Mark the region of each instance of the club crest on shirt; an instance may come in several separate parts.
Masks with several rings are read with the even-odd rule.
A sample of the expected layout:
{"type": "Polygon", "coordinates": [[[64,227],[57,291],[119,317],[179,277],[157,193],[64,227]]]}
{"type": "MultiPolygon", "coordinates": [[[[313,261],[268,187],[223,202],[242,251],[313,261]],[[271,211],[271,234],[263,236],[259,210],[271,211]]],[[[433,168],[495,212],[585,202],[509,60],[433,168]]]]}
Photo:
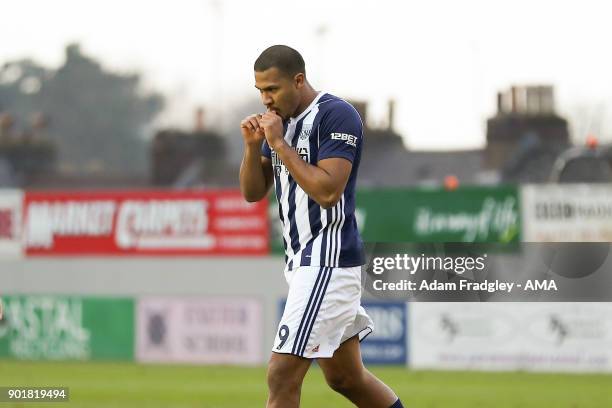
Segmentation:
{"type": "Polygon", "coordinates": [[[300,140],[304,140],[309,139],[312,130],[311,126],[307,126],[309,127],[303,127],[301,131],[300,130],[299,138],[300,140]]]}

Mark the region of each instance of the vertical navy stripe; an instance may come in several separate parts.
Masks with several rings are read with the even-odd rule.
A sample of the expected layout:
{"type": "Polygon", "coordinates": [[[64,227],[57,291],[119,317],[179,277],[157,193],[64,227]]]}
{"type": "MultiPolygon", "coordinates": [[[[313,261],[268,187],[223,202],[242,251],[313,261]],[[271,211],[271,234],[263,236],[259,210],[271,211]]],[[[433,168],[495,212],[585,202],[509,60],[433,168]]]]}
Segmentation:
{"type": "Polygon", "coordinates": [[[341,215],[338,204],[332,208],[334,215],[333,223],[329,226],[330,242],[331,247],[328,251],[327,266],[333,266],[334,258],[337,251],[337,233],[338,227],[340,220],[341,215]]]}
{"type": "Polygon", "coordinates": [[[304,249],[302,253],[302,265],[312,265],[312,247],[315,240],[318,236],[321,230],[322,225],[321,222],[321,215],[320,206],[316,202],[309,198],[308,197],[309,213],[309,219],[312,237],[304,249]]]}
{"type": "Polygon", "coordinates": [[[327,261],[327,250],[328,252],[327,243],[327,239],[329,232],[329,228],[332,221],[332,209],[326,209],[326,215],[327,219],[326,221],[326,225],[323,230],[322,242],[321,243],[320,261],[320,265],[326,265],[327,261]]]}
{"type": "Polygon", "coordinates": [[[296,354],[297,344],[300,337],[300,333],[304,325],[305,320],[312,303],[314,295],[321,280],[323,268],[321,267],[319,270],[317,278],[312,290],[306,307],[303,314],[298,330],[294,339],[294,344],[292,350],[292,354],[296,354]]]}
{"type": "Polygon", "coordinates": [[[334,235],[335,239],[335,248],[332,260],[331,261],[330,266],[337,266],[336,258],[341,250],[341,239],[340,232],[342,222],[344,219],[343,205],[344,203],[344,197],[342,196],[338,204],[338,215],[339,213],[338,221],[336,226],[334,235]]]}
{"type": "MultiPolygon", "coordinates": [[[[350,209],[349,197],[345,197],[344,208],[344,213],[345,221],[343,226],[341,230],[341,241],[345,244],[346,248],[343,250],[341,250],[338,262],[338,266],[347,264],[347,259],[346,255],[354,253],[356,245],[349,234],[350,231],[358,231],[355,218],[350,209]],[[351,214],[348,216],[345,214],[351,214]]],[[[358,264],[358,261],[348,261],[354,264],[358,264]]]]}
{"type": "MultiPolygon", "coordinates": [[[[275,180],[275,193],[278,205],[278,209],[280,221],[281,221],[282,229],[281,237],[282,237],[285,254],[285,264],[288,260],[286,253],[287,247],[287,243],[284,236],[285,222],[284,223],[283,209],[281,201],[282,192],[282,188],[279,173],[278,175],[275,168],[273,164],[273,169],[275,180]]],[[[277,153],[272,153],[275,154],[277,153]]]]}
{"type": "Polygon", "coordinates": [[[327,268],[327,274],[324,287],[323,288],[322,293],[318,301],[315,312],[314,311],[314,316],[311,322],[307,334],[306,332],[305,340],[302,347],[300,351],[300,356],[304,357],[303,356],[311,333],[313,328],[316,321],[317,316],[321,306],[329,283],[331,279],[332,272],[332,268],[327,268]]]}
{"type": "Polygon", "coordinates": [[[316,237],[313,233],[313,236],[306,244],[302,252],[301,259],[301,266],[311,266],[312,264],[312,247],[314,242],[316,238],[316,237]]]}
{"type": "Polygon", "coordinates": [[[332,265],[331,264],[332,256],[335,251],[335,227],[338,214],[337,213],[337,209],[335,205],[334,207],[332,207],[333,220],[329,227],[330,245],[330,247],[327,252],[327,257],[326,262],[327,260],[326,266],[332,265]]]}
{"type": "Polygon", "coordinates": [[[330,251],[330,257],[328,265],[333,267],[336,252],[337,250],[337,229],[340,217],[339,210],[337,206],[337,204],[334,208],[336,215],[336,217],[334,221],[334,225],[332,227],[330,231],[331,237],[331,241],[333,242],[332,247],[330,251]]]}
{"type": "MultiPolygon", "coordinates": [[[[299,234],[295,217],[296,206],[295,197],[295,193],[297,186],[297,182],[294,181],[292,176],[290,174],[288,178],[289,184],[289,191],[288,202],[289,206],[288,213],[288,218],[290,222],[290,234],[291,246],[294,254],[298,252],[300,248],[299,234]]],[[[297,124],[290,144],[292,148],[296,147],[302,127],[303,121],[307,114],[297,124]]]]}
{"type": "Polygon", "coordinates": [[[289,207],[287,216],[289,221],[290,241],[292,250],[294,254],[299,251],[299,235],[296,222],[295,215],[296,208],[295,199],[295,192],[297,184],[289,174],[289,194],[288,201],[289,207]]]}

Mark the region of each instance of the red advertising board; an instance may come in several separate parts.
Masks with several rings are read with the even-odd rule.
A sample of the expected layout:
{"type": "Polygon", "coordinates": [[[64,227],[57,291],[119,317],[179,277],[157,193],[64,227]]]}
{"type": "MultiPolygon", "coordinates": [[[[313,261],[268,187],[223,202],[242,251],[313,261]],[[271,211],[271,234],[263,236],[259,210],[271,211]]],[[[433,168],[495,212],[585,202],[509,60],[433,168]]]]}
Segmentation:
{"type": "Polygon", "coordinates": [[[89,192],[26,192],[23,205],[24,223],[24,243],[27,255],[264,255],[269,252],[269,236],[267,220],[267,202],[246,203],[238,191],[111,191],[89,192]]]}

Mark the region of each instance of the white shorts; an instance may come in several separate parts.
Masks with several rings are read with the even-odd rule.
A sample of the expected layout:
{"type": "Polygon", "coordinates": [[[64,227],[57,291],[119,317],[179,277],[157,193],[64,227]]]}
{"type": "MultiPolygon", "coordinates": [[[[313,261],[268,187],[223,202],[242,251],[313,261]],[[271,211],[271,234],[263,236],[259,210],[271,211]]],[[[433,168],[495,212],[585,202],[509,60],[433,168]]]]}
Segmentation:
{"type": "Polygon", "coordinates": [[[340,268],[303,266],[284,273],[289,286],[289,291],[283,314],[279,324],[272,351],[278,353],[291,354],[307,358],[330,358],[341,343],[358,334],[361,340],[373,331],[373,322],[360,304],[361,292],[361,267],[340,268]]]}

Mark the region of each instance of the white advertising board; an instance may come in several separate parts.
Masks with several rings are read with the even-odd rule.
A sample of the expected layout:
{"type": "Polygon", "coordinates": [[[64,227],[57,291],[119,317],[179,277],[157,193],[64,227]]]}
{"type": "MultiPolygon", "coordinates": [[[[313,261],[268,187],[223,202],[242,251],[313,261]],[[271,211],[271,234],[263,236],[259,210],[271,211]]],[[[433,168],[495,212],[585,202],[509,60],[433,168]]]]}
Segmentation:
{"type": "Polygon", "coordinates": [[[205,298],[145,297],[138,300],[136,329],[136,360],[143,362],[170,362],[212,364],[259,364],[263,362],[262,349],[262,309],[259,301],[247,298],[205,298]]]}
{"type": "Polygon", "coordinates": [[[522,238],[523,242],[612,242],[612,184],[552,184],[550,185],[529,185],[521,187],[520,192],[523,230],[522,238]]]}
{"type": "Polygon", "coordinates": [[[410,362],[413,368],[507,370],[521,370],[563,372],[612,372],[612,303],[437,303],[415,302],[409,307],[410,319],[410,362]]]}

